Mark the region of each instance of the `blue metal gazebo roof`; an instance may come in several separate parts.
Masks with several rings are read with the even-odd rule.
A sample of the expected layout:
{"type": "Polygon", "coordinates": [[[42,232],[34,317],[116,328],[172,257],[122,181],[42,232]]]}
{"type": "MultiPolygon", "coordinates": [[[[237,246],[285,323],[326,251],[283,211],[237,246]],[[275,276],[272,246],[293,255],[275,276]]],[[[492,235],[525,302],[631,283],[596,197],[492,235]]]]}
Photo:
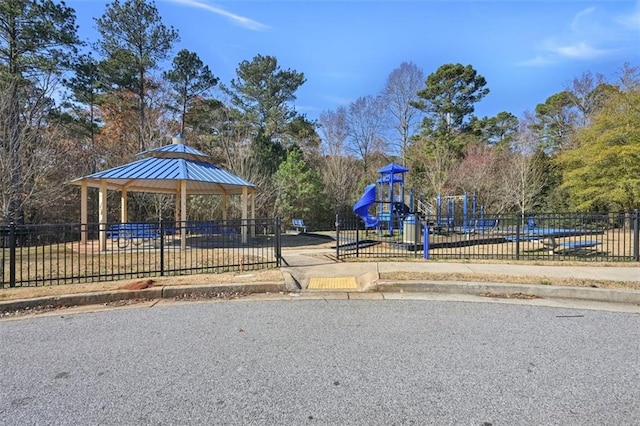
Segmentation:
{"type": "Polygon", "coordinates": [[[197,161],[202,161],[211,163],[211,157],[194,148],[188,146],[182,143],[173,143],[168,145],[167,145],[137,154],[137,157],[144,157],[144,156],[160,158],[182,158],[197,161]]]}
{"type": "Polygon", "coordinates": [[[255,189],[255,185],[213,164],[211,158],[202,152],[181,143],[175,143],[138,154],[146,157],[130,163],[73,180],[71,184],[79,185],[84,181],[91,187],[100,187],[105,180],[108,189],[158,193],[175,193],[180,181],[186,181],[188,194],[241,194],[244,187],[255,189]]]}

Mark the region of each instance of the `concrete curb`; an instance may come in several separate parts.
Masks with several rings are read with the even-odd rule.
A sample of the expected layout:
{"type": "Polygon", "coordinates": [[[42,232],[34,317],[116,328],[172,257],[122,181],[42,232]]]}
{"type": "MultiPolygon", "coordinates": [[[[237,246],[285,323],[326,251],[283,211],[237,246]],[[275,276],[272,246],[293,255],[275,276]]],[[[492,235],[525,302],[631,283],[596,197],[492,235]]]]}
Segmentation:
{"type": "MultiPolygon", "coordinates": [[[[445,281],[379,281],[368,286],[365,291],[384,293],[427,293],[484,295],[491,293],[498,295],[523,294],[535,296],[546,299],[570,299],[640,305],[640,291],[634,290],[603,289],[595,288],[476,282],[445,281]]],[[[141,299],[164,299],[196,294],[241,292],[246,293],[275,293],[297,291],[294,284],[285,279],[285,282],[272,282],[241,284],[218,284],[179,286],[165,286],[153,287],[141,290],[121,290],[43,297],[28,299],[0,301],[0,312],[4,312],[48,306],[55,307],[64,307],[105,304],[124,300],[141,299]]],[[[365,278],[373,278],[373,272],[365,278]]]]}
{"type": "Polygon", "coordinates": [[[451,281],[405,281],[401,282],[379,281],[375,287],[377,292],[429,292],[449,294],[461,294],[482,295],[487,293],[504,294],[513,294],[517,293],[551,299],[574,299],[605,302],[619,303],[640,304],[640,291],[633,290],[604,289],[584,287],[575,287],[519,284],[451,281]]]}
{"type": "Polygon", "coordinates": [[[141,299],[162,299],[194,294],[221,293],[241,292],[248,293],[275,293],[288,291],[284,283],[274,282],[265,282],[263,283],[239,284],[221,284],[177,286],[161,286],[138,290],[117,290],[100,292],[41,297],[36,298],[0,301],[0,312],[6,312],[25,309],[31,309],[44,306],[63,307],[105,304],[124,300],[141,299]]]}

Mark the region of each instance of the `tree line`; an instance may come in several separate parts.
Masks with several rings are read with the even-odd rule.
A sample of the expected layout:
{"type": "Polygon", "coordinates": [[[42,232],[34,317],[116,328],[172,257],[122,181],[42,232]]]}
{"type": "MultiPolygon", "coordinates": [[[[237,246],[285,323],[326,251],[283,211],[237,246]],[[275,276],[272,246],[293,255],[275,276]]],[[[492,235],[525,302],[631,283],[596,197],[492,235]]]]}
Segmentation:
{"type": "MultiPolygon", "coordinates": [[[[183,132],[188,144],[212,156],[219,165],[259,186],[257,214],[262,217],[281,216],[285,222],[296,216],[319,221],[348,210],[367,183],[376,181],[378,168],[392,161],[409,167],[408,184],[424,200],[439,194],[474,193],[487,209],[497,213],[572,210],[629,211],[640,206],[640,69],[624,63],[615,81],[587,72],[520,118],[505,110],[494,117],[476,117],[475,107],[489,92],[488,82],[470,65],[444,64],[428,76],[413,62],[404,62],[390,73],[380,93],[362,96],[346,106],[322,112],[314,121],[295,110],[296,92],[307,81],[303,72],[282,68],[275,57],[260,54],[237,65],[235,78],[224,84],[195,52],[183,49],[174,54],[174,47],[179,41],[179,30],[165,25],[154,3],[146,0],[115,0],[107,5],[103,14],[95,19],[98,38],[93,44],[79,41],[74,9],[54,0],[4,0],[0,7],[0,223],[75,222],[79,216],[79,193],[65,181],[134,160],[137,153],[169,143],[171,135],[183,132]],[[168,69],[160,69],[165,60],[171,64],[168,69]]],[[[130,220],[155,220],[172,216],[173,200],[165,195],[135,194],[129,204],[130,220]]],[[[220,201],[213,197],[192,196],[189,200],[189,219],[209,219],[219,216],[220,201]]],[[[92,202],[90,218],[97,220],[96,205],[92,202]]]]}

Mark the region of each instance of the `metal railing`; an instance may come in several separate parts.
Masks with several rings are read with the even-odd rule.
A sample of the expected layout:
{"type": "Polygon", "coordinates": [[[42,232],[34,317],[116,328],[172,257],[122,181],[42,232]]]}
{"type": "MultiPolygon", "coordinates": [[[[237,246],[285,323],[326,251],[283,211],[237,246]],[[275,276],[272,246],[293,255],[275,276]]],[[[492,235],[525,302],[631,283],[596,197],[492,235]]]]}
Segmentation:
{"type": "Polygon", "coordinates": [[[19,225],[0,226],[0,288],[19,286],[38,286],[87,282],[107,281],[143,277],[253,270],[280,266],[281,258],[280,219],[229,220],[218,223],[207,221],[140,223],[19,225]]]}
{"type": "Polygon", "coordinates": [[[385,257],[421,257],[429,259],[483,259],[506,260],[568,260],[614,262],[640,262],[640,215],[638,210],[626,213],[577,213],[539,214],[524,217],[516,214],[485,215],[481,218],[427,217],[412,214],[405,219],[395,218],[393,223],[381,221],[375,228],[365,229],[362,221],[356,216],[340,216],[336,218],[336,233],[337,237],[336,254],[337,258],[362,257],[380,258],[385,257]]]}

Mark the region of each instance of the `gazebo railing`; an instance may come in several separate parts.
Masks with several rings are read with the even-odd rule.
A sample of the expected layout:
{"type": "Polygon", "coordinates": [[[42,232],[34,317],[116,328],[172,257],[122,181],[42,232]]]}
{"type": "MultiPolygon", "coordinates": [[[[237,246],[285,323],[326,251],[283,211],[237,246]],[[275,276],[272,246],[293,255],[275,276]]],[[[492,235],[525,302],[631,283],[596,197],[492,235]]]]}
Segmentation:
{"type": "Polygon", "coordinates": [[[236,272],[279,267],[281,250],[280,219],[243,220],[131,223],[95,224],[6,225],[0,227],[0,288],[26,286],[35,286],[104,281],[159,276],[236,272]],[[101,241],[101,228],[104,236],[101,241]]]}

